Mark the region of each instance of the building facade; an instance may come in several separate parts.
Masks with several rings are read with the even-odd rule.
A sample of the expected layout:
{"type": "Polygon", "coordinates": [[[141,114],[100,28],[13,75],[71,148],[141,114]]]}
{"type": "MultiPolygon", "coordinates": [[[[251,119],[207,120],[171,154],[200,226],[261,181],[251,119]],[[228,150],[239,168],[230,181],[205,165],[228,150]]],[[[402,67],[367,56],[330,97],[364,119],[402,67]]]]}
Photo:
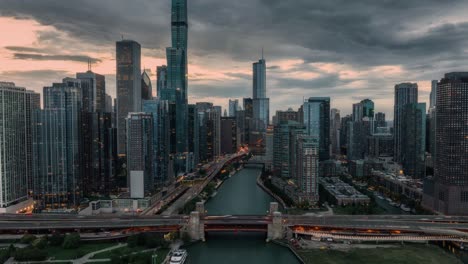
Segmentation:
{"type": "Polygon", "coordinates": [[[415,83],[403,83],[395,85],[394,108],[394,152],[394,158],[396,162],[401,162],[402,155],[402,151],[403,139],[402,135],[404,127],[403,122],[403,115],[406,104],[417,103],[418,101],[418,85],[415,83]]]}
{"type": "Polygon", "coordinates": [[[118,152],[119,156],[126,156],[127,147],[126,122],[126,118],[130,112],[141,112],[141,47],[139,43],[131,40],[124,40],[116,42],[116,53],[117,73],[116,77],[117,95],[117,119],[118,141],[118,152]]]}
{"type": "Polygon", "coordinates": [[[318,138],[320,143],[320,161],[324,161],[330,159],[330,97],[312,97],[304,102],[303,107],[303,119],[308,135],[318,138]]]}

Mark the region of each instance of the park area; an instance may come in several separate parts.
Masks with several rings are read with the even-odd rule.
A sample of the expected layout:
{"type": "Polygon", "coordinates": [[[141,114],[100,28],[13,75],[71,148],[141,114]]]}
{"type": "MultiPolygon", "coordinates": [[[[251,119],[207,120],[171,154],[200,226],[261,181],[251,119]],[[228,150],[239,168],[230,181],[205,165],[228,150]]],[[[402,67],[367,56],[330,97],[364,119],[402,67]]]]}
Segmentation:
{"type": "Polygon", "coordinates": [[[323,249],[316,249],[298,250],[297,253],[302,257],[306,264],[318,263],[325,264],[360,264],[364,263],[369,264],[438,264],[442,263],[447,264],[462,264],[462,262],[455,256],[436,246],[430,245],[406,245],[401,247],[387,248],[361,249],[357,248],[347,251],[323,249]]]}

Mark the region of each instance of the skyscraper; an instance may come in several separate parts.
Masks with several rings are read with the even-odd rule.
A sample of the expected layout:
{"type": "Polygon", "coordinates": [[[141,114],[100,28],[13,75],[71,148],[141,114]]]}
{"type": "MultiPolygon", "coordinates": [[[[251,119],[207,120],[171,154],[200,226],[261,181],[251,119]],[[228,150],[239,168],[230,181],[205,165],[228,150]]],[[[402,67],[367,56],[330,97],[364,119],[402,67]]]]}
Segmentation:
{"type": "Polygon", "coordinates": [[[306,127],[307,134],[311,136],[319,138],[320,148],[319,155],[320,161],[324,161],[330,158],[330,97],[312,97],[304,102],[303,107],[303,114],[304,124],[306,127]]]}
{"type": "Polygon", "coordinates": [[[255,131],[265,132],[266,128],[269,124],[269,98],[266,97],[266,61],[262,58],[257,62],[253,64],[253,117],[255,124],[255,131]]]}
{"type": "Polygon", "coordinates": [[[220,150],[222,154],[232,154],[236,153],[240,145],[239,143],[238,136],[238,129],[236,119],[235,117],[222,117],[221,119],[220,130],[220,141],[221,147],[220,145],[220,150]]]}
{"type": "Polygon", "coordinates": [[[336,109],[331,109],[331,114],[330,118],[331,126],[330,130],[331,129],[330,133],[332,153],[339,155],[341,151],[340,148],[340,131],[341,123],[340,110],[336,109]]]}
{"type": "Polygon", "coordinates": [[[28,185],[28,189],[31,193],[33,191],[35,170],[35,160],[33,147],[33,143],[36,138],[36,131],[34,128],[35,120],[36,116],[36,112],[40,110],[40,94],[32,91],[25,91],[25,96],[26,104],[25,102],[26,111],[25,109],[26,121],[26,142],[27,154],[26,161],[25,165],[27,170],[28,185]]]}
{"type": "Polygon", "coordinates": [[[82,146],[81,151],[81,177],[83,184],[83,193],[88,196],[99,195],[108,195],[115,186],[115,166],[117,158],[114,143],[115,132],[112,126],[112,113],[90,112],[82,112],[81,143],[82,146]]]}
{"type": "Polygon", "coordinates": [[[157,97],[162,97],[161,91],[167,89],[167,66],[165,65],[161,65],[163,66],[158,66],[156,70],[157,72],[157,97]]]}
{"type": "Polygon", "coordinates": [[[152,86],[150,77],[146,70],[144,70],[141,76],[141,92],[142,100],[150,100],[153,98],[152,91],[152,86]]]}
{"type": "Polygon", "coordinates": [[[131,177],[135,176],[135,172],[143,172],[143,181],[145,194],[152,191],[154,187],[153,162],[153,147],[154,149],[153,140],[153,115],[150,113],[144,113],[140,112],[138,113],[129,113],[127,120],[127,138],[128,142],[127,171],[128,180],[127,181],[129,188],[132,181],[131,177]]]}
{"type": "Polygon", "coordinates": [[[394,137],[395,143],[394,149],[395,153],[394,158],[396,162],[401,162],[401,150],[403,142],[402,134],[403,126],[403,110],[407,104],[416,103],[418,102],[418,85],[415,83],[403,83],[395,85],[394,116],[394,137]]]}
{"type": "Polygon", "coordinates": [[[172,38],[172,47],[180,49],[187,50],[188,34],[188,23],[187,4],[187,0],[172,0],[171,26],[172,38]]]}
{"type": "Polygon", "coordinates": [[[445,73],[445,77],[438,83],[437,90],[436,113],[437,118],[436,129],[436,152],[434,168],[435,170],[434,184],[425,184],[423,204],[424,205],[438,212],[449,215],[468,215],[468,136],[468,72],[445,73]]]}
{"type": "Polygon", "coordinates": [[[127,141],[126,128],[126,119],[129,112],[141,112],[141,47],[139,43],[131,40],[124,40],[116,42],[116,52],[117,74],[116,80],[117,92],[117,118],[118,140],[118,151],[119,155],[124,156],[126,155],[126,145],[127,141]]]}
{"type": "Polygon", "coordinates": [[[236,117],[236,113],[239,109],[239,101],[238,99],[232,100],[230,98],[229,103],[229,117],[236,117]]]}
{"type": "Polygon", "coordinates": [[[28,152],[31,151],[31,143],[28,139],[27,131],[31,131],[31,123],[28,119],[29,111],[36,106],[30,105],[31,101],[26,99],[26,93],[30,93],[24,88],[15,86],[15,83],[5,82],[0,82],[0,162],[1,166],[0,175],[0,212],[14,213],[18,203],[24,202],[28,197],[28,178],[31,168],[29,162],[31,157],[28,152]]]}
{"type": "Polygon", "coordinates": [[[81,165],[80,165],[82,141],[81,134],[81,104],[82,100],[80,79],[65,78],[62,83],[55,83],[50,87],[44,87],[43,95],[44,103],[44,110],[37,114],[36,125],[37,137],[36,141],[35,154],[37,158],[37,173],[34,189],[34,194],[40,205],[53,208],[61,208],[78,204],[82,193],[81,165]]]}
{"type": "Polygon", "coordinates": [[[378,127],[387,127],[386,116],[386,114],[381,112],[379,112],[375,114],[375,123],[374,128],[376,129],[378,127]]]}
{"type": "Polygon", "coordinates": [[[404,106],[401,122],[402,127],[401,134],[402,139],[401,154],[401,161],[404,173],[415,178],[423,179],[425,177],[426,165],[425,153],[426,139],[426,103],[411,103],[404,106]]]}
{"type": "Polygon", "coordinates": [[[90,70],[84,73],[77,73],[76,78],[80,80],[81,84],[81,88],[83,111],[88,112],[106,112],[106,89],[105,76],[95,73],[90,70]]]}
{"type": "Polygon", "coordinates": [[[352,122],[348,123],[348,147],[347,156],[349,160],[357,160],[365,158],[368,154],[368,137],[374,133],[374,102],[369,99],[365,99],[353,105],[353,109],[352,122]]]}
{"type": "Polygon", "coordinates": [[[299,197],[299,201],[306,201],[310,203],[316,203],[319,199],[318,185],[319,171],[319,142],[318,138],[313,137],[309,136],[301,136],[297,138],[296,156],[297,160],[296,164],[296,175],[298,186],[300,190],[299,197]]]}
{"type": "Polygon", "coordinates": [[[291,130],[304,130],[305,126],[295,121],[288,121],[279,124],[279,125],[274,127],[273,150],[273,167],[275,174],[276,174],[284,178],[291,178],[290,163],[290,155],[294,154],[290,150],[291,143],[290,142],[291,130]]]}

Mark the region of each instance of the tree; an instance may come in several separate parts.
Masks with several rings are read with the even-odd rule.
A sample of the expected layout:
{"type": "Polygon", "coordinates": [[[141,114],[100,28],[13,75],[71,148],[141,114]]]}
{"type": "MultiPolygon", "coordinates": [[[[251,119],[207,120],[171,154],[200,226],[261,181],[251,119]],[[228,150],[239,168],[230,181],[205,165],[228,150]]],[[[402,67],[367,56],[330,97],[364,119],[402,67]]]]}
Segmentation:
{"type": "Polygon", "coordinates": [[[56,233],[55,233],[51,236],[50,236],[48,240],[50,245],[53,246],[61,246],[63,244],[64,240],[64,236],[60,234],[56,233]]]}
{"type": "Polygon", "coordinates": [[[27,247],[27,248],[20,249],[16,249],[15,253],[14,254],[14,259],[18,261],[41,261],[45,260],[48,256],[46,251],[31,247],[27,247]]]}
{"type": "Polygon", "coordinates": [[[30,244],[35,240],[36,240],[37,237],[33,235],[30,234],[26,234],[21,238],[20,243],[25,244],[30,244]]]}
{"type": "Polygon", "coordinates": [[[62,246],[65,249],[75,249],[79,247],[80,245],[80,235],[77,233],[72,233],[65,236],[62,246]]]}
{"type": "Polygon", "coordinates": [[[47,245],[47,238],[43,237],[42,238],[38,238],[32,242],[32,246],[39,249],[45,249],[47,245]]]}

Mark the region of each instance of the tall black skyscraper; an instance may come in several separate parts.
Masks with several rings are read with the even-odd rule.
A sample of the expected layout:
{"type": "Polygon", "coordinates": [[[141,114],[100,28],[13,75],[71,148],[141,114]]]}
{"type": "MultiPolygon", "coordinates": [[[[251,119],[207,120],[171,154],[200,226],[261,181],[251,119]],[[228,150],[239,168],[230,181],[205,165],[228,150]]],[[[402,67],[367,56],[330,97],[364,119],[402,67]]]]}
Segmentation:
{"type": "Polygon", "coordinates": [[[415,83],[403,83],[395,85],[394,113],[394,149],[395,153],[394,158],[396,162],[401,162],[401,150],[403,142],[402,134],[403,126],[402,124],[403,120],[403,112],[406,105],[412,103],[418,103],[418,85],[415,83]]]}
{"type": "Polygon", "coordinates": [[[123,40],[116,43],[116,52],[117,74],[116,78],[117,92],[117,119],[118,141],[118,153],[121,157],[126,155],[126,145],[127,141],[126,128],[126,119],[129,113],[134,112],[141,112],[141,47],[139,43],[131,40],[123,40]]]}
{"type": "Polygon", "coordinates": [[[435,170],[435,180],[434,184],[425,184],[424,189],[424,194],[423,205],[445,214],[452,215],[468,215],[468,124],[468,72],[455,72],[446,74],[444,78],[438,83],[437,90],[436,115],[437,116],[436,129],[436,152],[434,168],[435,170]]]}

